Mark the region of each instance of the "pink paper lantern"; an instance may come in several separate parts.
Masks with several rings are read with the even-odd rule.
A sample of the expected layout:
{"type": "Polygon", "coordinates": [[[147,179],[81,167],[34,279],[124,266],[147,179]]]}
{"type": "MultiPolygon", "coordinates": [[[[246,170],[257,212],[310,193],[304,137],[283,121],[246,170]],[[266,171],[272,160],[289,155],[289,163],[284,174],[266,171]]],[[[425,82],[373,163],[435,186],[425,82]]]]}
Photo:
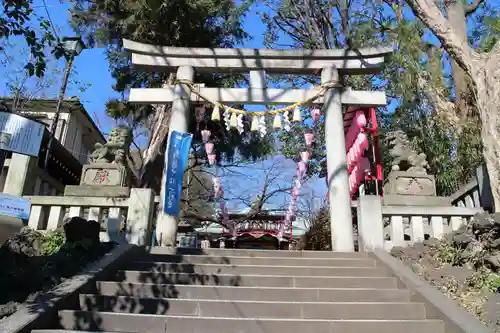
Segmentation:
{"type": "Polygon", "coordinates": [[[202,130],[201,133],[202,138],[203,142],[208,142],[209,138],[210,138],[211,132],[208,130],[202,130]]]}
{"type": "Polygon", "coordinates": [[[205,142],[205,150],[207,154],[212,154],[214,148],[214,144],[212,143],[207,142],[206,144],[205,142]]]}
{"type": "Polygon", "coordinates": [[[309,148],[311,146],[314,139],[314,134],[312,133],[305,133],[304,135],[306,144],[309,148]]]}
{"type": "Polygon", "coordinates": [[[365,127],[367,123],[367,120],[364,111],[360,110],[361,111],[357,111],[355,118],[355,121],[357,125],[360,129],[365,127]]]}
{"type": "Polygon", "coordinates": [[[221,200],[219,203],[220,208],[223,212],[225,208],[225,202],[221,200]]]}
{"type": "Polygon", "coordinates": [[[317,108],[313,108],[311,111],[311,116],[314,122],[318,122],[321,116],[321,111],[317,108]]]}
{"type": "Polygon", "coordinates": [[[215,163],[216,159],[216,154],[207,154],[208,160],[210,165],[213,165],[215,163]]]}
{"type": "Polygon", "coordinates": [[[309,161],[310,157],[310,152],[306,151],[302,152],[301,153],[301,160],[305,163],[307,163],[309,161]]]}

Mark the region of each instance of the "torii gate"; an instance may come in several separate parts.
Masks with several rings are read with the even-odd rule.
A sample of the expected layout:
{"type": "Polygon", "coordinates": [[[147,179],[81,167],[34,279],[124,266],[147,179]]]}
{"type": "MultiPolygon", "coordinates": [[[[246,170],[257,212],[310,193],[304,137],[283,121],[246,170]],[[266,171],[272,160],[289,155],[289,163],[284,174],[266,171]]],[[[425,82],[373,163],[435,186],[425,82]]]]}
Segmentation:
{"type": "MultiPolygon", "coordinates": [[[[291,104],[314,97],[318,91],[314,89],[275,89],[266,87],[265,73],[307,75],[321,75],[321,84],[329,88],[324,96],[317,99],[314,104],[323,104],[322,112],[325,116],[325,140],[327,152],[327,161],[332,249],[341,252],[354,252],[351,205],[349,190],[342,106],[386,106],[385,91],[356,91],[342,86],[341,75],[350,75],[377,73],[383,68],[385,59],[393,50],[389,47],[352,50],[335,49],[331,50],[287,50],[203,48],[171,47],[143,44],[128,40],[123,40],[124,49],[132,53],[132,64],[138,68],[148,71],[176,72],[178,81],[192,82],[196,71],[202,71],[216,73],[235,73],[250,72],[250,88],[205,88],[202,83],[196,87],[200,94],[220,103],[233,104],[269,104],[282,105],[291,104]]],[[[171,87],[155,88],[135,88],[130,90],[129,103],[162,104],[172,103],[170,130],[187,132],[190,114],[190,102],[197,103],[204,102],[183,83],[171,87]]],[[[162,234],[161,246],[175,246],[177,228],[179,217],[165,214],[162,209],[157,222],[157,235],[162,234]]],[[[165,196],[161,195],[161,204],[163,209],[165,196]]],[[[165,186],[163,180],[162,193],[165,186]]]]}

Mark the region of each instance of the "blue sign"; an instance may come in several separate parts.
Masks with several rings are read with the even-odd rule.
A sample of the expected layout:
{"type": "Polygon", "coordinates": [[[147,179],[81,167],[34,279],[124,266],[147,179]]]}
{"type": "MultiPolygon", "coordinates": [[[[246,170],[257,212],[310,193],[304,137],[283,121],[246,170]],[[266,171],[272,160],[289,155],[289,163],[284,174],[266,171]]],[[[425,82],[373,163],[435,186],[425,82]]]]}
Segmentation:
{"type": "Polygon", "coordinates": [[[173,130],[168,143],[167,151],[165,155],[165,168],[166,178],[164,204],[164,212],[171,215],[178,215],[180,211],[180,201],[182,190],[183,179],[185,168],[187,167],[189,151],[192,139],[192,134],[188,133],[180,132],[173,130]]]}
{"type": "Polygon", "coordinates": [[[13,196],[5,194],[0,193],[0,215],[8,216],[25,220],[29,220],[31,204],[29,200],[24,199],[21,197],[13,196]]]}

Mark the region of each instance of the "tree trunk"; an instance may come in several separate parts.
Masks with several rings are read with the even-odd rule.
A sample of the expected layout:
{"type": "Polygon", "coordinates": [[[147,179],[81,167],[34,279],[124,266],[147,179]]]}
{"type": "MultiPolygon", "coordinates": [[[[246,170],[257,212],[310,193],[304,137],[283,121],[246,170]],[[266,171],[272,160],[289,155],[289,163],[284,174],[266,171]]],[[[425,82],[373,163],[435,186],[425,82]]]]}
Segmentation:
{"type": "MultiPolygon", "coordinates": [[[[500,42],[497,42],[491,51],[483,54],[479,54],[473,50],[464,39],[457,35],[449,21],[443,15],[433,0],[407,0],[415,15],[434,33],[450,56],[470,79],[470,89],[473,94],[482,125],[481,136],[483,147],[483,153],[490,181],[495,211],[500,211],[500,65],[500,42]]],[[[476,1],[469,12],[478,6],[482,1],[476,1]]]]}
{"type": "Polygon", "coordinates": [[[490,181],[494,204],[495,211],[500,211],[500,42],[496,46],[488,55],[477,55],[477,60],[473,61],[477,67],[475,81],[477,89],[476,94],[476,99],[477,107],[479,111],[482,125],[481,132],[481,137],[483,145],[483,153],[490,181]]]}
{"type": "MultiPolygon", "coordinates": [[[[456,114],[460,120],[466,120],[469,114],[470,105],[469,104],[469,78],[462,68],[453,59],[451,62],[453,82],[456,97],[455,106],[456,114]]],[[[464,43],[467,43],[467,38],[466,15],[463,3],[459,0],[447,0],[445,3],[445,7],[448,20],[450,23],[458,38],[461,38],[464,43]]]]}

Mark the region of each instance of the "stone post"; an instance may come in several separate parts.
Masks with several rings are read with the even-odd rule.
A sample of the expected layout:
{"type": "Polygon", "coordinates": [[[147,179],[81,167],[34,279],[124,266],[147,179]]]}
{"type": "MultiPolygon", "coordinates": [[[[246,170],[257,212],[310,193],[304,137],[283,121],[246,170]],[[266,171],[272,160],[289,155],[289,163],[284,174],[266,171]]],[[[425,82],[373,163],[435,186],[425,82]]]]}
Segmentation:
{"type": "MultiPolygon", "coordinates": [[[[163,171],[160,198],[160,213],[159,211],[156,227],[156,236],[160,246],[176,247],[176,237],[179,220],[179,216],[175,216],[164,213],[164,203],[166,175],[163,169],[163,171]]],[[[175,86],[176,98],[172,101],[171,117],[170,121],[169,138],[171,132],[175,130],[183,132],[187,132],[188,128],[190,113],[190,92],[189,88],[182,84],[178,84],[175,86]]],[[[189,66],[180,66],[177,71],[177,79],[182,80],[186,80],[193,81],[195,72],[193,68],[189,66]]],[[[166,154],[165,162],[167,162],[167,151],[166,154]]]]}
{"type": "Polygon", "coordinates": [[[130,193],[127,220],[126,238],[128,243],[143,246],[147,246],[151,245],[152,223],[154,204],[154,193],[152,189],[132,188],[130,193]]]}
{"type": "MultiPolygon", "coordinates": [[[[340,89],[331,87],[325,95],[325,99],[323,107],[323,113],[325,116],[325,139],[327,154],[327,171],[329,194],[329,213],[331,228],[332,250],[340,252],[350,252],[354,251],[354,245],[352,221],[351,204],[348,179],[346,150],[345,145],[345,137],[343,121],[342,106],[340,98],[340,89]]],[[[322,69],[321,80],[322,84],[338,82],[339,78],[337,69],[333,67],[328,67],[322,69]]]]}
{"type": "Polygon", "coordinates": [[[3,193],[15,196],[31,195],[33,191],[37,172],[35,171],[37,158],[31,156],[13,153],[11,158],[5,183],[3,193]]]}
{"type": "Polygon", "coordinates": [[[370,252],[377,248],[384,249],[384,233],[383,228],[382,205],[382,199],[380,196],[372,195],[365,195],[358,198],[357,216],[358,226],[358,247],[360,252],[370,252]]]}

